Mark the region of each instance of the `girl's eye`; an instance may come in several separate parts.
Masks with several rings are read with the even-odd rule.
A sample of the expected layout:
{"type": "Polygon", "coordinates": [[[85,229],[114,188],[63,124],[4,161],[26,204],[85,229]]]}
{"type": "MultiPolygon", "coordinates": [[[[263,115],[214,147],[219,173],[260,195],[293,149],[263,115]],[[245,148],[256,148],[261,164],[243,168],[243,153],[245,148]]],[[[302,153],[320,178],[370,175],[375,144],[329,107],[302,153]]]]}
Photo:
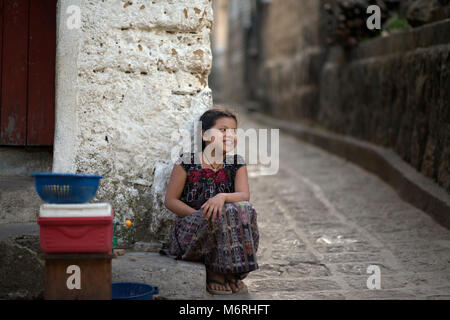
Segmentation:
{"type": "Polygon", "coordinates": [[[236,129],[230,129],[224,128],[220,128],[219,130],[224,133],[228,132],[227,131],[234,134],[236,133],[236,129]]]}

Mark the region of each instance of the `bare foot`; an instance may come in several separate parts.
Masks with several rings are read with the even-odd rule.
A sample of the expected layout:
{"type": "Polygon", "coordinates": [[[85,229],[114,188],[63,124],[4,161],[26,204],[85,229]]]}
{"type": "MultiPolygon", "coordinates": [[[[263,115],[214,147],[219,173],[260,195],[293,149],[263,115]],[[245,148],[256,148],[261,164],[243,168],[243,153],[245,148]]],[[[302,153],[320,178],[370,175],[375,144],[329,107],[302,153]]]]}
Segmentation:
{"type": "Polygon", "coordinates": [[[233,274],[230,274],[225,277],[233,293],[239,292],[244,286],[245,285],[243,281],[239,279],[233,274]]]}
{"type": "Polygon", "coordinates": [[[209,270],[207,270],[207,286],[211,289],[215,291],[230,291],[232,290],[230,286],[226,280],[225,281],[225,276],[222,274],[213,272],[209,270]]]}

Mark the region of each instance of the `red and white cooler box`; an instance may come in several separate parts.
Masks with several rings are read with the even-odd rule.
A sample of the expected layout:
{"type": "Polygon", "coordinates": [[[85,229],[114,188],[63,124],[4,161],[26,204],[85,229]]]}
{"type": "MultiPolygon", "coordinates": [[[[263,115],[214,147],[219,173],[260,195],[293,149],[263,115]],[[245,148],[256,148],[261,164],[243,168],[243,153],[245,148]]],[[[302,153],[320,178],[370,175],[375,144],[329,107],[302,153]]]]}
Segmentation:
{"type": "Polygon", "coordinates": [[[109,203],[86,203],[84,204],[42,204],[40,208],[40,213],[38,219],[38,223],[40,227],[40,240],[41,250],[46,253],[112,253],[113,227],[113,221],[114,211],[109,203]]]}

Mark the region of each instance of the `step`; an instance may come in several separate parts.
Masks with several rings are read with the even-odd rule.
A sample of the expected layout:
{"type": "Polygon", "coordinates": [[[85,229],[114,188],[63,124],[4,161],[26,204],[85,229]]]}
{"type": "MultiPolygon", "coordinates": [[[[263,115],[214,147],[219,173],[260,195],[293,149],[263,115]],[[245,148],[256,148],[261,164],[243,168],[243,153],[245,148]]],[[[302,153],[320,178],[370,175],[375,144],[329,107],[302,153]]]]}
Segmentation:
{"type": "Polygon", "coordinates": [[[10,237],[25,236],[38,236],[39,234],[39,227],[37,223],[0,223],[0,241],[10,237]]]}
{"type": "Polygon", "coordinates": [[[206,270],[204,264],[177,260],[167,256],[163,256],[155,252],[127,252],[123,255],[112,260],[112,282],[139,282],[148,284],[159,287],[159,295],[154,297],[158,299],[190,299],[194,300],[207,298],[207,293],[205,288],[206,278],[206,270]]]}
{"type": "Polygon", "coordinates": [[[34,182],[34,178],[26,176],[0,176],[0,223],[29,223],[36,222],[40,205],[44,203],[39,197],[35,189],[34,182]]]}

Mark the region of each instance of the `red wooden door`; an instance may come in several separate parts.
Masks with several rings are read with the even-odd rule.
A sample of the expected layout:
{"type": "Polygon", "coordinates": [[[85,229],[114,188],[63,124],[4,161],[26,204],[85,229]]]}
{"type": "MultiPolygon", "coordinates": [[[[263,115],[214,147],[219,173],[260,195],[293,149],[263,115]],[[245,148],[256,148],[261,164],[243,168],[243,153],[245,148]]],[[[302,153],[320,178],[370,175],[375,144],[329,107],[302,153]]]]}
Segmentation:
{"type": "Polygon", "coordinates": [[[53,146],[54,129],[55,79],[56,25],[56,6],[57,0],[0,0],[0,18],[1,22],[0,43],[1,60],[0,67],[1,78],[0,121],[0,145],[33,146],[53,146]]]}

